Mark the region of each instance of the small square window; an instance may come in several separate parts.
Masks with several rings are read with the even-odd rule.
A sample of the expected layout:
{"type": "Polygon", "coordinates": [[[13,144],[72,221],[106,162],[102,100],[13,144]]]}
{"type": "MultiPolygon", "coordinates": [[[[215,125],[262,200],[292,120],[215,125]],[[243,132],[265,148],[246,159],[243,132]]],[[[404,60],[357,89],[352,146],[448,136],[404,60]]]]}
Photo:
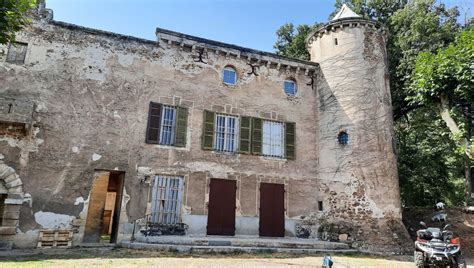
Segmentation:
{"type": "Polygon", "coordinates": [[[230,67],[225,67],[223,73],[223,82],[226,84],[231,85],[235,85],[237,80],[237,75],[236,70],[230,67]]]}
{"type": "Polygon", "coordinates": [[[289,96],[295,96],[297,92],[297,89],[296,82],[291,80],[285,80],[284,83],[284,89],[285,93],[289,96]]]}
{"type": "Polygon", "coordinates": [[[12,63],[19,64],[23,64],[25,61],[26,54],[28,45],[25,43],[14,42],[16,43],[11,43],[9,44],[7,56],[6,61],[12,63]]]}
{"type": "Polygon", "coordinates": [[[323,211],[323,201],[318,201],[318,211],[323,211]]]}

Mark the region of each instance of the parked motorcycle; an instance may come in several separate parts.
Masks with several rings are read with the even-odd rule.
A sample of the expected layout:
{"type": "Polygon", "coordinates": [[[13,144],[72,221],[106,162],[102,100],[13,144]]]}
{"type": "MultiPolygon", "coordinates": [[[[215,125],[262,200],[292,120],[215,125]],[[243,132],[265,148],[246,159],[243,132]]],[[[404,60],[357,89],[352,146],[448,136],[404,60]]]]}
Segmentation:
{"type": "Polygon", "coordinates": [[[424,222],[420,222],[421,225],[426,228],[417,231],[417,237],[415,244],[414,260],[417,268],[432,267],[446,267],[448,266],[454,268],[466,268],[466,263],[461,253],[460,241],[460,237],[454,237],[453,232],[445,229],[449,226],[449,224],[445,225],[443,229],[431,227],[427,227],[424,222]]]}

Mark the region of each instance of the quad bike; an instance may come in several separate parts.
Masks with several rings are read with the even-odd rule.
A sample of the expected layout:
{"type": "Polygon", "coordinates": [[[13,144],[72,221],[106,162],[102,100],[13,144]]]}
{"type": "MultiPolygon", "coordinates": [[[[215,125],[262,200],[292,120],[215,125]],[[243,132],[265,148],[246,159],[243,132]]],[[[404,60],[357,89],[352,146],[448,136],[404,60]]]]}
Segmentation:
{"type": "Polygon", "coordinates": [[[462,268],[466,268],[466,263],[461,253],[460,241],[460,237],[454,237],[453,232],[445,230],[450,224],[445,225],[443,229],[430,227],[427,227],[424,222],[420,222],[421,225],[426,228],[417,231],[417,238],[415,242],[415,248],[414,257],[416,268],[433,267],[443,267],[462,268]]]}

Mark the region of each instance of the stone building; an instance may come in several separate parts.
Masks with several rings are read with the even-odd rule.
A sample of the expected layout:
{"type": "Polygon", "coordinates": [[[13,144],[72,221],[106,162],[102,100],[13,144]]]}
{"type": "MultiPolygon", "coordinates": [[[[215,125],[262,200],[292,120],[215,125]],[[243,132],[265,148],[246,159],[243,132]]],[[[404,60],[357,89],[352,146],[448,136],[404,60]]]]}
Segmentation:
{"type": "Polygon", "coordinates": [[[157,28],[155,41],[87,28],[53,20],[51,11],[39,6],[32,24],[18,34],[16,43],[0,47],[0,172],[0,240],[15,247],[35,247],[40,229],[62,228],[74,230],[73,245],[108,240],[113,243],[128,240],[146,223],[150,235],[175,234],[201,236],[210,235],[278,237],[300,237],[315,240],[343,240],[361,248],[370,248],[405,232],[402,225],[386,53],[386,33],[382,25],[362,18],[345,7],[325,26],[312,33],[306,43],[312,61],[304,61],[157,28]]]}

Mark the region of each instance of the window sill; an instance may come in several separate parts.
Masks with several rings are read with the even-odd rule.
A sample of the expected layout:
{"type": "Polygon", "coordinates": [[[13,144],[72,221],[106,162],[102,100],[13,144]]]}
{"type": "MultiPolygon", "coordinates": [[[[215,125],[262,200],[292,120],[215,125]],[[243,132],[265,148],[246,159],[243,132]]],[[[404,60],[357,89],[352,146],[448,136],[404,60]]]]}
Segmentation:
{"type": "Polygon", "coordinates": [[[272,161],[283,162],[287,162],[288,160],[289,159],[275,156],[260,156],[261,159],[266,160],[272,161]]]}
{"type": "Polygon", "coordinates": [[[240,153],[239,152],[235,152],[219,151],[213,150],[212,152],[215,154],[225,155],[234,156],[240,155],[240,153]]]}
{"type": "Polygon", "coordinates": [[[155,146],[155,148],[165,149],[172,150],[178,150],[187,151],[191,150],[186,146],[187,147],[179,147],[172,145],[153,144],[148,143],[146,144],[155,146]]]}

